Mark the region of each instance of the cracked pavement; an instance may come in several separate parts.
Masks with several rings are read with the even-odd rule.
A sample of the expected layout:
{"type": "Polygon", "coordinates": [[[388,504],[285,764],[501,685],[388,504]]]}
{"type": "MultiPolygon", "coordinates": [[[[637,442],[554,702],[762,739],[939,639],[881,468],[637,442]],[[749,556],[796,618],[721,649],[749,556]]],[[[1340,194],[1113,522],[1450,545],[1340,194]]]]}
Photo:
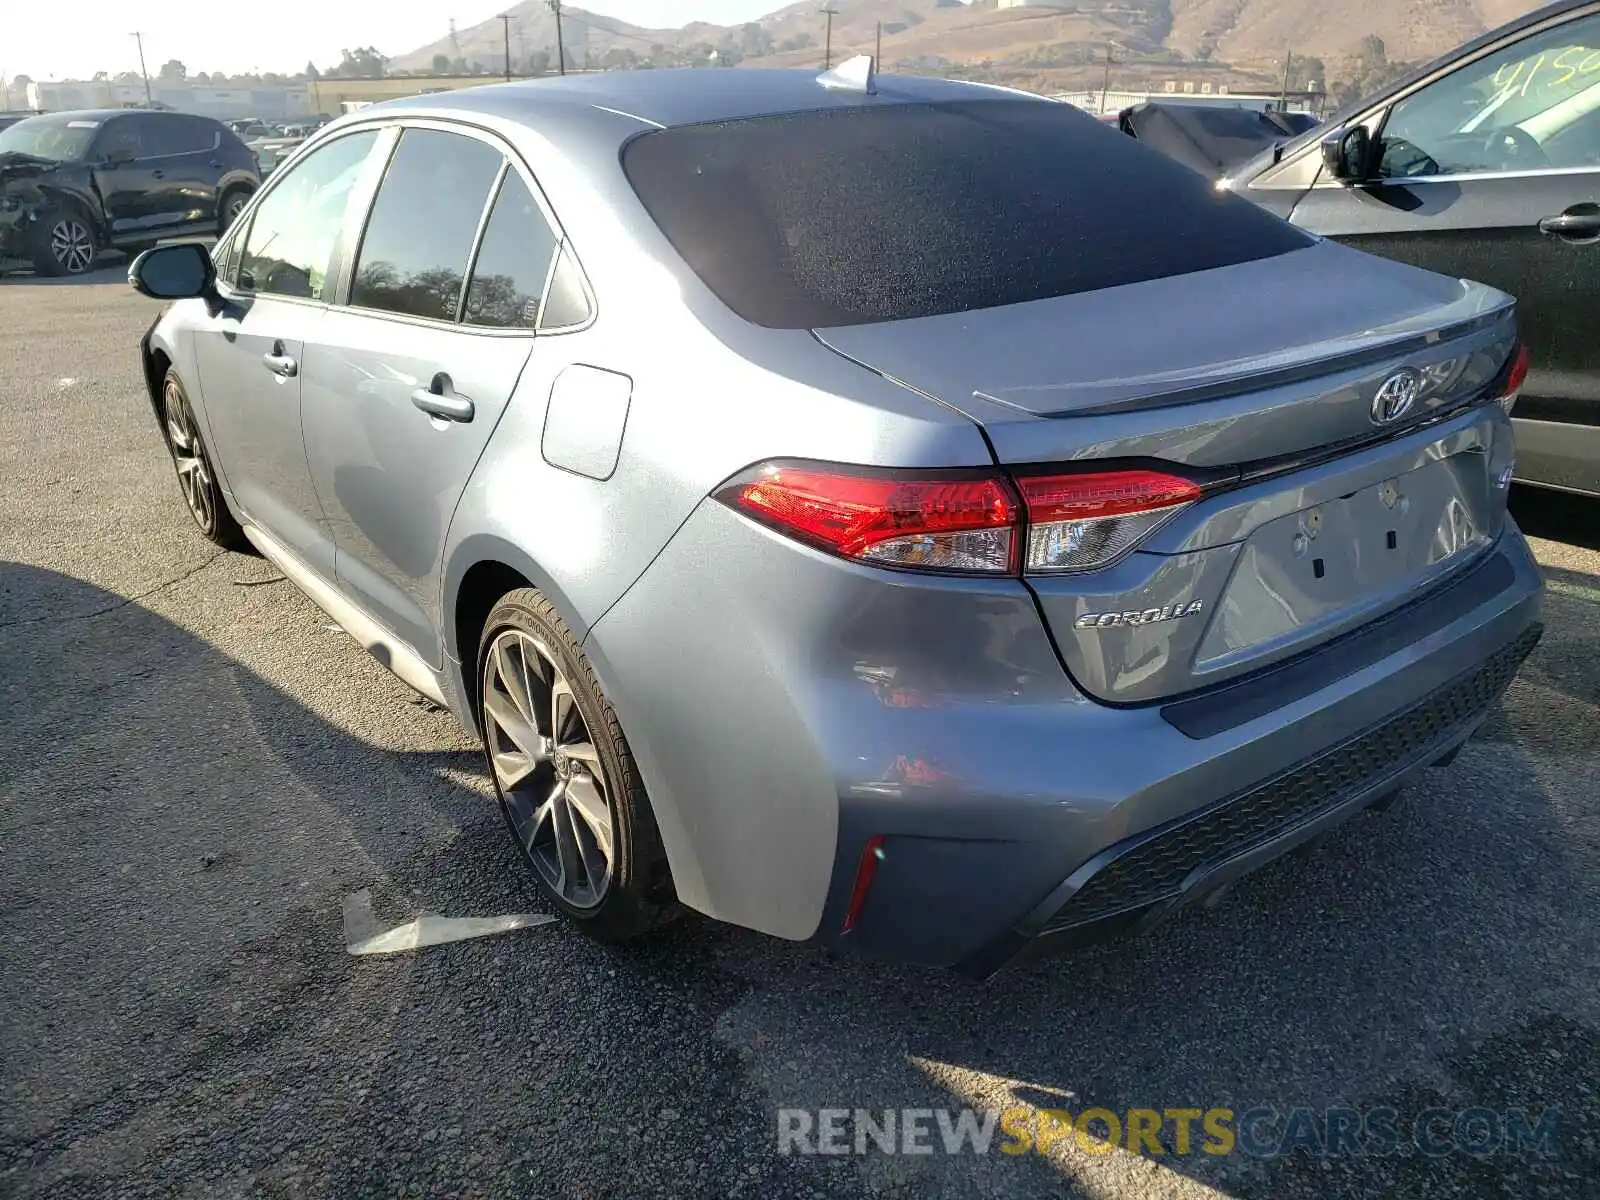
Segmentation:
{"type": "Polygon", "coordinates": [[[1030,965],[986,984],[838,957],[690,918],[629,949],[604,949],[558,925],[380,959],[345,954],[342,898],[370,886],[380,920],[545,911],[504,837],[476,749],[448,716],[416,701],[262,560],[217,552],[191,528],[142,390],[134,341],[156,312],[111,270],[83,282],[0,281],[0,353],[11,383],[0,411],[0,1147],[0,1194],[19,1197],[523,1195],[545,1197],[736,1196],[1593,1196],[1600,1193],[1600,904],[1600,558],[1597,508],[1566,497],[1517,496],[1549,574],[1546,636],[1503,705],[1451,769],[1432,771],[1387,813],[1357,818],[1316,848],[1247,879],[1221,907],[1188,913],[1156,936],[1030,965]],[[1545,1161],[1507,1155],[1336,1159],[1087,1152],[1068,1138],[1049,1155],[784,1157],[775,1154],[777,1109],[971,1105],[1007,1108],[1330,1106],[1561,1109],[1560,1155],[1545,1161]]]}

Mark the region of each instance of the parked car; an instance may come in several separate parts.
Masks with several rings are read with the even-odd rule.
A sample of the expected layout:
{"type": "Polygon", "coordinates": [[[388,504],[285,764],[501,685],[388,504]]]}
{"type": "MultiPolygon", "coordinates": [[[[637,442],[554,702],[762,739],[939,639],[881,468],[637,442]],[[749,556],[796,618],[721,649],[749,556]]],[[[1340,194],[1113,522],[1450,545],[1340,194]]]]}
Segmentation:
{"type": "Polygon", "coordinates": [[[72,275],[90,271],[105,248],[141,251],[162,238],[224,232],[261,183],[254,159],[241,141],[217,121],[187,114],[139,110],[93,110],[35,116],[0,131],[0,261],[21,258],[45,275],[72,275]]]}
{"type": "Polygon", "coordinates": [[[36,114],[30,111],[7,111],[0,113],[0,131],[5,129],[36,114]]]}
{"type": "Polygon", "coordinates": [[[1146,143],[1214,181],[1272,146],[1301,134],[1314,119],[1307,114],[1271,112],[1239,106],[1176,100],[1143,102],[1120,111],[1116,119],[1118,129],[1146,143]]]}
{"type": "Polygon", "coordinates": [[[1419,769],[1448,760],[1487,713],[1539,635],[1540,575],[1506,510],[1513,399],[1523,368],[1509,296],[1316,240],[1065,104],[950,80],[875,78],[860,60],[829,72],[636,71],[551,79],[397,100],[334,122],[272,177],[213,255],[193,243],[151,250],[131,267],[134,287],[173,303],[142,339],[143,371],[191,514],[223,546],[254,545],[389,668],[481,736],[505,824],[551,904],[597,937],[630,937],[686,907],[760,931],[987,974],[1029,945],[1147,924],[1368,806],[1385,803],[1419,769]]]}
{"type": "Polygon", "coordinates": [[[1592,3],[1564,0],[1498,28],[1344,110],[1322,128],[1242,166],[1224,185],[1311,232],[1446,274],[1480,279],[1516,296],[1533,363],[1516,416],[1519,481],[1600,495],[1600,341],[1593,332],[1600,319],[1600,10],[1592,3]]]}
{"type": "Polygon", "coordinates": [[[250,150],[255,157],[258,169],[262,178],[266,178],[306,140],[307,134],[286,134],[261,137],[247,143],[250,150]]]}

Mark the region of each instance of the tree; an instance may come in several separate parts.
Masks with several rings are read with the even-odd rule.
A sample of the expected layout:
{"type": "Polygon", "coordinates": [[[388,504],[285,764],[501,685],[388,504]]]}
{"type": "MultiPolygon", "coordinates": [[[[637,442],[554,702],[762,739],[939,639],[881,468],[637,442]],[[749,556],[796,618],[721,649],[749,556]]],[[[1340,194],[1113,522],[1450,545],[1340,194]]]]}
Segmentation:
{"type": "Polygon", "coordinates": [[[372,46],[353,49],[345,49],[341,51],[341,61],[329,73],[332,77],[341,78],[383,77],[387,72],[387,59],[372,46]]]}
{"type": "Polygon", "coordinates": [[[172,83],[183,83],[187,78],[187,68],[180,60],[172,59],[163,64],[158,73],[158,78],[162,81],[172,83]]]}
{"type": "Polygon", "coordinates": [[[309,80],[314,80],[320,78],[320,72],[313,61],[308,60],[304,68],[302,73],[305,78],[309,80]]]}
{"type": "Polygon", "coordinates": [[[449,56],[441,53],[433,56],[431,65],[433,74],[438,75],[450,75],[451,63],[449,56]]]}
{"type": "Polygon", "coordinates": [[[551,55],[548,50],[540,49],[529,55],[525,62],[524,69],[526,74],[534,76],[540,76],[548,73],[551,65],[551,55]]]}

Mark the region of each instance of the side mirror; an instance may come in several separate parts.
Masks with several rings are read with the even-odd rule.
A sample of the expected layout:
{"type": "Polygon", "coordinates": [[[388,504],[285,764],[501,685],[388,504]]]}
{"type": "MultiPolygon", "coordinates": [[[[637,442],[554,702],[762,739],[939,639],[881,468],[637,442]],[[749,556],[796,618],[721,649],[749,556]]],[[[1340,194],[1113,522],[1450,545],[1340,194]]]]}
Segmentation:
{"type": "Polygon", "coordinates": [[[141,294],[155,299],[172,300],[195,298],[211,299],[217,296],[215,266],[206,247],[192,242],[155,247],[140,254],[129,267],[129,284],[141,294]]]}
{"type": "Polygon", "coordinates": [[[131,164],[134,160],[134,155],[127,151],[110,151],[103,158],[104,164],[109,167],[119,167],[131,164]]]}
{"type": "Polygon", "coordinates": [[[1320,142],[1324,167],[1333,178],[1343,183],[1353,184],[1366,180],[1368,173],[1370,149],[1370,139],[1366,128],[1360,125],[1331,134],[1320,142]]]}

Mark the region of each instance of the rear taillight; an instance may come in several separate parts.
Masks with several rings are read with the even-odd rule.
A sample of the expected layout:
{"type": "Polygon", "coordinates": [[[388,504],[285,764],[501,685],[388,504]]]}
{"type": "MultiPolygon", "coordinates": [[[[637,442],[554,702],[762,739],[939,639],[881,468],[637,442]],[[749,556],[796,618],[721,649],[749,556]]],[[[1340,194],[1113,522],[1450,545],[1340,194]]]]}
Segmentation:
{"type": "Polygon", "coordinates": [[[1119,558],[1203,493],[1196,484],[1180,477],[1146,469],[1024,476],[1015,481],[975,472],[882,471],[817,464],[766,464],[719,491],[721,501],[792,537],[844,557],[880,565],[927,571],[996,574],[1077,572],[1098,569],[1119,558]]]}
{"type": "Polygon", "coordinates": [[[1029,476],[1019,480],[1029,520],[1023,569],[1028,572],[1069,572],[1096,569],[1120,557],[1184,507],[1200,497],[1201,489],[1189,480],[1156,471],[1142,469],[1049,476],[1029,476]]]}
{"type": "Polygon", "coordinates": [[[1509,416],[1515,404],[1528,374],[1531,361],[1531,351],[1525,343],[1519,343],[1510,358],[1505,379],[1496,400],[1509,416]]]}
{"type": "Polygon", "coordinates": [[[768,465],[718,494],[722,500],[794,537],[843,556],[884,565],[935,571],[999,573],[1013,572],[1019,509],[1014,492],[998,477],[961,472],[943,478],[923,472],[871,472],[820,466],[768,465]]]}

